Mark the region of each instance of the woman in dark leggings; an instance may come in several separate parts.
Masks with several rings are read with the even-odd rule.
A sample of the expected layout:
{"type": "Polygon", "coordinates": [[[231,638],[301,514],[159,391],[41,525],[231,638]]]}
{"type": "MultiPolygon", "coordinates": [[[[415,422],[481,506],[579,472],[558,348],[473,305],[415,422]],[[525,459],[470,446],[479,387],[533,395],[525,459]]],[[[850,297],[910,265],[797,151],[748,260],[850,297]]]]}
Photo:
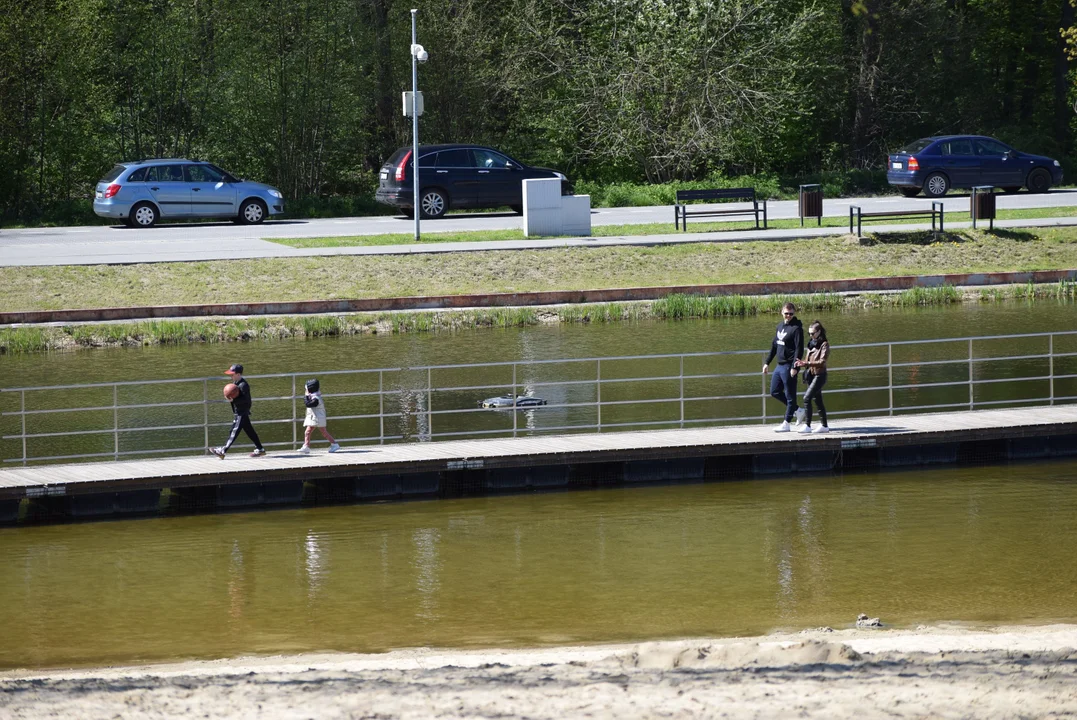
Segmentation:
{"type": "Polygon", "coordinates": [[[810,338],[805,359],[796,361],[795,366],[805,368],[805,381],[807,389],[804,395],[805,421],[799,432],[816,434],[829,432],[827,417],[822,395],[822,389],[827,380],[827,370],[826,365],[830,350],[825,329],[817,319],[809,327],[810,338]],[[811,426],[814,403],[818,405],[821,424],[813,430],[811,426]]]}

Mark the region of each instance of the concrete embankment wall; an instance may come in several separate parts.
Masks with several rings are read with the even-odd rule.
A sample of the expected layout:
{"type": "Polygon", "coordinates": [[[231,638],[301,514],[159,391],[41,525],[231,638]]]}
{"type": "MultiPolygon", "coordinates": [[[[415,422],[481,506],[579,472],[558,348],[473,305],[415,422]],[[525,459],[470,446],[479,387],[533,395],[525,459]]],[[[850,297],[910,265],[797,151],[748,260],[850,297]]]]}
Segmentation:
{"type": "Polygon", "coordinates": [[[533,306],[584,303],[599,303],[654,300],[673,294],[716,295],[765,295],[900,291],[916,287],[962,286],[973,287],[1034,283],[1038,284],[1077,280],[1077,269],[1063,270],[980,273],[858,278],[841,280],[801,280],[773,282],[631,288],[520,293],[497,293],[443,296],[422,296],[290,302],[234,303],[0,312],[0,325],[39,323],[90,322],[190,317],[290,315],[533,306]]]}

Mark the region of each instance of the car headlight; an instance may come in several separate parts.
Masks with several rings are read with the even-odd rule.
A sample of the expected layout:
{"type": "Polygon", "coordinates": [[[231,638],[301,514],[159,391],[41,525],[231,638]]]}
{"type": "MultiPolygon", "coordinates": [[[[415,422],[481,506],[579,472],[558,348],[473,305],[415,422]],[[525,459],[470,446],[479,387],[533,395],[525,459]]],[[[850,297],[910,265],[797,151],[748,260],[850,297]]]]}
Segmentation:
{"type": "Polygon", "coordinates": [[[279,190],[273,189],[269,189],[268,194],[274,197],[279,199],[284,198],[282,194],[279,190]]]}
{"type": "Polygon", "coordinates": [[[1059,161],[1058,160],[1054,160],[1053,162],[1054,166],[1059,167],[1061,166],[1059,161]]]}

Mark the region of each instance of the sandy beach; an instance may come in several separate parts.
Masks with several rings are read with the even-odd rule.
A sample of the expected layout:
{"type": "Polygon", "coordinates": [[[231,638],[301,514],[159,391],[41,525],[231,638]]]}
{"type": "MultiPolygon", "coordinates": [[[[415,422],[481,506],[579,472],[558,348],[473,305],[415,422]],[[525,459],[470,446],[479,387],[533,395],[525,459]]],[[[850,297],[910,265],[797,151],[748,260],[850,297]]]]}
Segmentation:
{"type": "Polygon", "coordinates": [[[589,717],[756,718],[779,717],[824,718],[880,717],[903,718],[1077,718],[1077,625],[1031,627],[816,630],[751,638],[699,639],[634,644],[513,650],[449,651],[413,649],[374,655],[318,654],[249,658],[132,667],[0,672],[0,714],[7,718],[209,717],[214,718],[549,718],[589,717]]]}

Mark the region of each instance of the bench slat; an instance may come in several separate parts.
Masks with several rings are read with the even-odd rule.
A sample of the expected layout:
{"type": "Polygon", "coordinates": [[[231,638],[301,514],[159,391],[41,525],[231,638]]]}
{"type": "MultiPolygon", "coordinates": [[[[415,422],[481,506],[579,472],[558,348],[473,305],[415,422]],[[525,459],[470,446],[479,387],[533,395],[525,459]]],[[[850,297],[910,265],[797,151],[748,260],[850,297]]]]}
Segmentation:
{"type": "Polygon", "coordinates": [[[726,189],[684,190],[676,190],[676,196],[678,203],[683,201],[712,200],[739,199],[753,201],[757,198],[754,188],[728,188],[726,189]]]}

